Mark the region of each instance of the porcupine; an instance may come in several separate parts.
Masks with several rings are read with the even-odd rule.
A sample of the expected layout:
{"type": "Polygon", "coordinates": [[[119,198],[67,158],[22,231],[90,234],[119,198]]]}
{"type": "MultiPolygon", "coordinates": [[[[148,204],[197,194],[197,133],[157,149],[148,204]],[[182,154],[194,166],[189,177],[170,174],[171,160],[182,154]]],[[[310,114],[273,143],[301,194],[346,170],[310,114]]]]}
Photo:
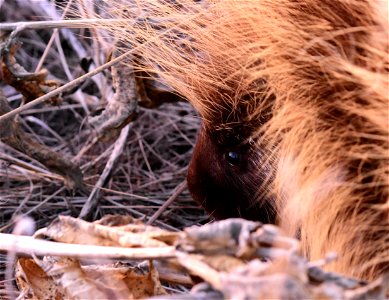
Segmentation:
{"type": "Polygon", "coordinates": [[[337,252],[339,257],[328,269],[363,279],[372,279],[389,270],[389,225],[388,176],[389,172],[388,85],[388,1],[350,0],[273,0],[155,1],[106,1],[113,18],[128,19],[106,27],[123,44],[134,50],[142,58],[138,68],[152,77],[159,78],[192,104],[199,113],[203,121],[188,172],[188,185],[193,198],[216,218],[241,217],[279,225],[288,235],[300,237],[303,253],[312,260],[321,258],[331,251],[337,252]]]}

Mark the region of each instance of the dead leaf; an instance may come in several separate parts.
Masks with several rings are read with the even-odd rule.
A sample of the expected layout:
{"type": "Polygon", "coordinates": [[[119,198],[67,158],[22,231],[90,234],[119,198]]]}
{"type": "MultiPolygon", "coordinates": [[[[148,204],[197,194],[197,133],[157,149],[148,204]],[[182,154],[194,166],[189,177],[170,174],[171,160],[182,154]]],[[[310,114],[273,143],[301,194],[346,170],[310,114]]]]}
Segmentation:
{"type": "Polygon", "coordinates": [[[20,258],[17,262],[15,278],[19,289],[22,290],[27,289],[30,291],[28,295],[28,299],[37,300],[57,300],[64,299],[65,292],[62,287],[57,285],[52,278],[45,273],[35,262],[33,259],[25,258],[20,258]]]}
{"type": "MultiPolygon", "coordinates": [[[[42,70],[37,73],[29,73],[22,66],[18,64],[15,58],[15,55],[21,44],[17,42],[13,41],[3,51],[3,57],[0,63],[2,75],[4,82],[13,87],[24,96],[26,102],[29,102],[46,94],[59,86],[58,82],[51,80],[47,80],[48,70],[42,70]]],[[[49,99],[53,104],[58,105],[62,102],[62,99],[58,96],[49,99]]]]}
{"type": "MultiPolygon", "coordinates": [[[[61,299],[138,299],[167,294],[165,290],[160,283],[158,271],[153,266],[151,262],[149,264],[149,271],[144,272],[140,269],[122,264],[108,265],[92,265],[82,266],[76,259],[47,257],[42,263],[47,271],[47,272],[65,292],[65,297],[61,299]]],[[[39,300],[44,298],[35,298],[39,300]]]]}
{"type": "Polygon", "coordinates": [[[159,275],[157,269],[153,267],[153,265],[150,261],[149,266],[149,272],[146,274],[141,274],[134,271],[134,269],[130,269],[123,275],[125,275],[123,279],[127,286],[131,291],[135,299],[139,299],[149,297],[161,295],[166,295],[167,293],[164,288],[163,288],[159,279],[159,275]]]}
{"type": "Polygon", "coordinates": [[[234,270],[239,267],[243,266],[247,263],[246,262],[240,259],[236,258],[235,257],[221,254],[222,255],[205,256],[203,260],[206,263],[213,268],[220,272],[230,272],[234,270]]]}
{"type": "Polygon", "coordinates": [[[56,241],[68,243],[87,244],[105,246],[139,247],[164,247],[168,245],[164,240],[168,241],[171,243],[179,237],[178,233],[170,233],[157,228],[153,228],[152,226],[138,225],[115,226],[113,227],[103,225],[96,223],[89,223],[80,219],[64,216],[59,216],[47,229],[45,234],[56,241]]]}
{"type": "Polygon", "coordinates": [[[66,292],[65,299],[73,299],[77,300],[88,299],[132,299],[132,295],[120,278],[119,278],[110,272],[98,271],[96,273],[85,271],[77,259],[47,257],[42,263],[48,275],[52,277],[58,285],[62,287],[66,292]],[[91,276],[92,273],[95,276],[91,276]]]}

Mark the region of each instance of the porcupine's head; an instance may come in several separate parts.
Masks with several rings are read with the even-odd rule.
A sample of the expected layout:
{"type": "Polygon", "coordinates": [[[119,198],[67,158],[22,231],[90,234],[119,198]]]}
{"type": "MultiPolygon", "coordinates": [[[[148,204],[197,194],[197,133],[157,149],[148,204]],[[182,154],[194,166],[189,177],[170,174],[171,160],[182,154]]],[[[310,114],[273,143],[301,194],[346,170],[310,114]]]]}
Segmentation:
{"type": "MultiPolygon", "coordinates": [[[[232,99],[223,99],[224,103],[220,103],[213,111],[209,112],[208,119],[205,119],[199,132],[188,171],[187,179],[189,189],[194,199],[201,205],[213,216],[217,218],[242,217],[247,219],[258,220],[265,223],[275,223],[275,212],[273,208],[272,201],[266,192],[265,186],[271,175],[270,167],[263,153],[256,145],[257,138],[256,130],[270,118],[269,111],[263,112],[260,117],[250,119],[254,111],[253,102],[257,101],[249,95],[244,95],[236,105],[232,99]]],[[[222,99],[223,95],[217,100],[222,99]]],[[[257,87],[260,89],[265,87],[257,87]]]]}
{"type": "Polygon", "coordinates": [[[114,34],[118,41],[117,45],[127,45],[123,50],[133,49],[140,64],[134,66],[145,74],[159,78],[193,105],[200,115],[202,123],[188,171],[188,187],[194,199],[216,218],[241,217],[269,223],[275,223],[275,210],[267,187],[272,175],[269,160],[265,149],[258,147],[257,142],[261,135],[259,130],[271,117],[271,103],[274,99],[261,76],[256,75],[260,59],[255,56],[260,45],[253,43],[257,38],[254,14],[246,18],[246,12],[252,10],[254,1],[243,1],[236,7],[237,2],[231,1],[222,2],[202,1],[135,1],[123,0],[116,2],[106,1],[107,6],[113,17],[123,20],[106,28],[114,34]]]}

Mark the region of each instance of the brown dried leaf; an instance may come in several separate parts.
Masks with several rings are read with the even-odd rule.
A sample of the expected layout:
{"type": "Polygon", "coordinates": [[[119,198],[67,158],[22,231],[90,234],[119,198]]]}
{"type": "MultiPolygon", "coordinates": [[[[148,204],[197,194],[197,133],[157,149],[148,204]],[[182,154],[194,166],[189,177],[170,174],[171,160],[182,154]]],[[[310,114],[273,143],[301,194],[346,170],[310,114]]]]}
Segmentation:
{"type": "Polygon", "coordinates": [[[105,215],[100,219],[93,222],[93,223],[101,225],[113,227],[114,226],[122,226],[130,224],[143,224],[140,220],[136,219],[131,216],[127,215],[105,215]]]}
{"type": "Polygon", "coordinates": [[[65,299],[126,299],[131,299],[133,298],[130,292],[122,280],[121,276],[117,276],[116,273],[111,270],[106,271],[102,266],[96,269],[89,268],[87,272],[80,264],[78,260],[67,258],[55,258],[51,257],[45,259],[42,264],[49,275],[53,277],[57,284],[63,288],[66,292],[65,299]]]}
{"type": "MultiPolygon", "coordinates": [[[[48,74],[47,70],[42,70],[37,73],[28,73],[22,66],[18,64],[15,58],[15,55],[20,46],[19,43],[14,42],[4,49],[3,54],[4,54],[3,58],[0,62],[2,75],[4,82],[13,87],[24,96],[26,102],[29,102],[46,94],[52,90],[56,89],[59,85],[59,83],[55,81],[46,79],[48,74]]],[[[53,104],[58,105],[62,102],[61,97],[57,96],[50,99],[53,104]]]]}
{"type": "Polygon", "coordinates": [[[51,257],[45,259],[42,263],[50,276],[54,278],[55,282],[66,291],[64,298],[57,298],[59,299],[138,299],[167,294],[159,280],[159,274],[150,261],[149,266],[149,272],[143,272],[139,269],[119,264],[113,265],[95,265],[81,266],[77,260],[65,258],[55,258],[51,257]]]}
{"type": "Polygon", "coordinates": [[[172,232],[166,231],[154,226],[146,225],[143,223],[139,223],[141,224],[132,224],[124,225],[116,228],[125,232],[130,232],[140,234],[145,237],[149,239],[154,239],[158,241],[160,241],[168,245],[172,245],[176,243],[180,236],[180,233],[176,232],[172,232]]]}
{"type": "Polygon", "coordinates": [[[167,293],[164,288],[163,288],[159,279],[159,275],[157,269],[153,267],[153,265],[150,261],[149,266],[149,272],[146,274],[141,274],[137,273],[134,269],[129,269],[123,274],[124,278],[123,279],[127,286],[131,291],[135,299],[139,299],[142,298],[155,296],[160,295],[166,295],[167,293]]]}
{"type": "Polygon", "coordinates": [[[180,264],[185,268],[186,268],[191,275],[198,277],[211,284],[214,289],[220,289],[221,286],[220,281],[220,276],[219,272],[207,264],[204,260],[204,256],[192,254],[180,253],[177,259],[180,264]]]}
{"type": "MultiPolygon", "coordinates": [[[[208,255],[219,254],[235,255],[242,251],[242,249],[251,248],[250,241],[250,234],[254,232],[259,228],[262,228],[261,223],[249,221],[241,219],[230,219],[209,224],[199,227],[195,226],[185,229],[186,236],[180,241],[180,247],[189,252],[194,251],[208,255]]],[[[251,252],[256,251],[253,248],[251,252]]],[[[249,252],[247,250],[243,252],[249,252]]]]}
{"type": "Polygon", "coordinates": [[[181,266],[176,259],[170,259],[168,260],[154,260],[153,263],[156,267],[159,273],[159,276],[161,280],[166,282],[188,286],[193,286],[194,282],[186,270],[186,269],[181,266]]]}
{"type": "Polygon", "coordinates": [[[178,244],[186,251],[191,252],[201,253],[205,255],[224,254],[246,259],[261,258],[277,258],[286,255],[290,252],[296,251],[298,247],[298,243],[295,239],[283,236],[277,227],[272,225],[263,225],[259,222],[255,222],[242,219],[229,219],[209,224],[199,227],[195,226],[185,229],[185,234],[178,244]]]}
{"type": "Polygon", "coordinates": [[[153,226],[147,225],[140,220],[127,215],[105,215],[99,220],[92,222],[96,224],[112,227],[116,227],[121,230],[128,232],[139,233],[147,233],[150,237],[170,244],[174,244],[177,240],[179,235],[177,232],[170,232],[153,226]]]}
{"type": "Polygon", "coordinates": [[[243,266],[247,263],[246,262],[240,259],[236,258],[235,257],[221,254],[222,255],[205,256],[203,261],[216,270],[220,272],[231,272],[237,268],[243,266]]]}
{"type": "Polygon", "coordinates": [[[78,244],[98,245],[105,246],[113,246],[117,244],[112,241],[104,238],[96,234],[92,224],[84,221],[80,219],[75,219],[64,216],[60,216],[50,224],[45,232],[45,235],[56,241],[60,242],[78,244]]]}
{"type": "Polygon", "coordinates": [[[168,245],[164,241],[174,240],[178,238],[178,233],[167,233],[160,229],[154,228],[150,226],[138,225],[119,226],[115,227],[106,226],[95,223],[89,223],[80,219],[77,219],[65,216],[60,216],[47,228],[46,235],[57,241],[69,243],[88,244],[106,246],[139,247],[163,247],[168,245]]]}
{"type": "Polygon", "coordinates": [[[149,78],[148,74],[140,72],[135,75],[135,80],[137,84],[138,90],[140,97],[138,102],[140,106],[148,108],[155,108],[165,103],[171,103],[181,101],[185,100],[178,95],[167,85],[163,83],[162,79],[157,76],[159,75],[153,75],[157,78],[153,79],[149,78]]]}
{"type": "Polygon", "coordinates": [[[18,287],[21,290],[29,289],[28,299],[39,300],[57,300],[64,299],[65,292],[63,288],[55,283],[53,279],[49,276],[36,264],[34,260],[26,258],[20,258],[17,262],[16,268],[16,272],[15,276],[18,287]]]}
{"type": "Polygon", "coordinates": [[[250,278],[251,277],[235,276],[229,275],[224,278],[222,277],[222,285],[221,289],[223,292],[225,299],[304,299],[312,299],[310,292],[307,289],[303,282],[298,281],[297,279],[286,274],[275,274],[266,276],[250,278]]]}
{"type": "Polygon", "coordinates": [[[48,273],[46,273],[31,259],[23,258],[19,259],[16,273],[16,279],[20,290],[29,290],[28,299],[39,300],[82,299],[138,299],[167,294],[160,282],[158,272],[150,262],[148,272],[143,272],[139,269],[117,264],[115,266],[109,265],[95,265],[81,266],[76,259],[47,257],[40,263],[48,273]]]}

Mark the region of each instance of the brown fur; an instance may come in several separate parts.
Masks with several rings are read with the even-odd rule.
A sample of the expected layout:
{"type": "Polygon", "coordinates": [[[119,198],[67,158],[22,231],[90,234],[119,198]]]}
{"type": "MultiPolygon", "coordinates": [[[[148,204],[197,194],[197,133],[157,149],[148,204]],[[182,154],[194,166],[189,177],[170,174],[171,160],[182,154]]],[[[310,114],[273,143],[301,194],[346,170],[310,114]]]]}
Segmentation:
{"type": "Polygon", "coordinates": [[[120,41],[135,50],[142,59],[141,69],[151,74],[157,74],[169,85],[193,104],[204,120],[203,128],[192,160],[188,179],[195,198],[218,217],[247,216],[277,223],[289,234],[300,237],[304,253],[312,260],[321,258],[330,251],[336,251],[340,257],[329,269],[369,280],[389,270],[388,177],[389,172],[388,109],[388,1],[348,0],[268,0],[248,1],[216,0],[207,2],[179,1],[183,6],[170,4],[177,1],[106,1],[117,9],[111,11],[114,18],[127,18],[129,22],[119,21],[110,27],[120,41]],[[229,152],[239,152],[245,165],[229,166],[224,161],[229,152]],[[224,192],[219,199],[213,188],[224,192]]]}

